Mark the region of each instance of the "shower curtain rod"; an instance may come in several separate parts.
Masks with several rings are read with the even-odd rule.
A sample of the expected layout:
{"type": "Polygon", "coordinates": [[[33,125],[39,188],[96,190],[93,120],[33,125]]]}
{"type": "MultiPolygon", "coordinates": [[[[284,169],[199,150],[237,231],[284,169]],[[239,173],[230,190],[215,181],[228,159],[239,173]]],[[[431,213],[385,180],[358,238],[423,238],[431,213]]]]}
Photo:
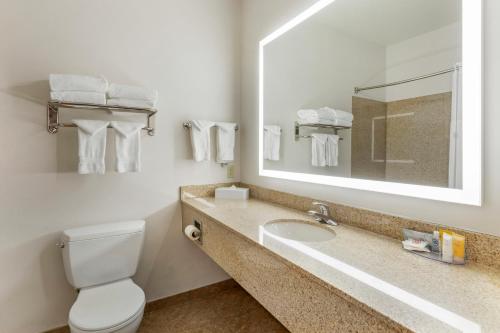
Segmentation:
{"type": "Polygon", "coordinates": [[[461,68],[461,64],[454,67],[444,70],[429,74],[416,77],[408,79],[380,85],[365,87],[355,87],[354,90],[355,94],[357,94],[362,91],[375,89],[392,86],[403,84],[428,78],[437,76],[453,72],[458,68],[461,68]]]}

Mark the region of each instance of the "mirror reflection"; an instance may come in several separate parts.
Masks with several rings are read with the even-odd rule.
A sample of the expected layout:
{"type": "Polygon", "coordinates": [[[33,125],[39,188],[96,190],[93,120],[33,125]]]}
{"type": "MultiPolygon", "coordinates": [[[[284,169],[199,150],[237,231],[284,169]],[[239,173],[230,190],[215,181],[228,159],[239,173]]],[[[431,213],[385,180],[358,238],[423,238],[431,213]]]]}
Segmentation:
{"type": "Polygon", "coordinates": [[[264,169],[366,179],[441,187],[461,188],[462,177],[461,42],[461,2],[456,0],[337,0],[320,12],[266,46],[264,52],[264,169]]]}

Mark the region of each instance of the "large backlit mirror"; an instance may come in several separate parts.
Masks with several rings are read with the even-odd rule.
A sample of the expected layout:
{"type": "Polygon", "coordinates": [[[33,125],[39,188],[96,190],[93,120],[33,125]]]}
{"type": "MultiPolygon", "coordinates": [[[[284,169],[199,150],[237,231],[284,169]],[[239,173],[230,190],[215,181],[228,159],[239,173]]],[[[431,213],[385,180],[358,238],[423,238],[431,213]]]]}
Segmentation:
{"type": "Polygon", "coordinates": [[[260,48],[260,175],[478,205],[481,198],[481,0],[327,0],[320,1],[261,42],[260,48]]]}

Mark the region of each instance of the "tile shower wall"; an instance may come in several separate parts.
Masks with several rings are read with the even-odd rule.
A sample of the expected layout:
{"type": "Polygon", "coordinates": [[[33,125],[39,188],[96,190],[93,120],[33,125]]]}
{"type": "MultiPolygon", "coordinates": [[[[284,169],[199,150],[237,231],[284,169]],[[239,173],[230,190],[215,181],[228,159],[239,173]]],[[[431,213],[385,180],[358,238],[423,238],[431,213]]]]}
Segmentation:
{"type": "Polygon", "coordinates": [[[358,178],[380,180],[446,187],[448,183],[449,138],[451,113],[451,93],[442,93],[386,103],[365,98],[353,97],[353,113],[355,118],[352,131],[352,176],[358,178]]]}
{"type": "Polygon", "coordinates": [[[448,187],[449,146],[450,142],[451,92],[396,101],[387,103],[387,149],[386,180],[391,181],[444,187],[448,187]]]}
{"type": "Polygon", "coordinates": [[[374,180],[384,180],[386,176],[385,160],[386,156],[386,124],[387,104],[376,100],[357,97],[352,97],[352,110],[354,117],[352,131],[351,174],[353,178],[369,179],[374,180]]]}

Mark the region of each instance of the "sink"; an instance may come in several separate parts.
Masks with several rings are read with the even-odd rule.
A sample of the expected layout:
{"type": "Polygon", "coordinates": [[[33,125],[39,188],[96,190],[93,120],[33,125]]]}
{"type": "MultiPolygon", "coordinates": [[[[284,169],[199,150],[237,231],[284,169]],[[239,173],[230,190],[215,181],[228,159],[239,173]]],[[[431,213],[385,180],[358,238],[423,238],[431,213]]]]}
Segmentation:
{"type": "Polygon", "coordinates": [[[330,227],[319,224],[315,224],[313,222],[298,220],[276,220],[266,223],[264,226],[265,231],[273,235],[295,241],[312,242],[325,242],[335,238],[335,232],[330,227]]]}

